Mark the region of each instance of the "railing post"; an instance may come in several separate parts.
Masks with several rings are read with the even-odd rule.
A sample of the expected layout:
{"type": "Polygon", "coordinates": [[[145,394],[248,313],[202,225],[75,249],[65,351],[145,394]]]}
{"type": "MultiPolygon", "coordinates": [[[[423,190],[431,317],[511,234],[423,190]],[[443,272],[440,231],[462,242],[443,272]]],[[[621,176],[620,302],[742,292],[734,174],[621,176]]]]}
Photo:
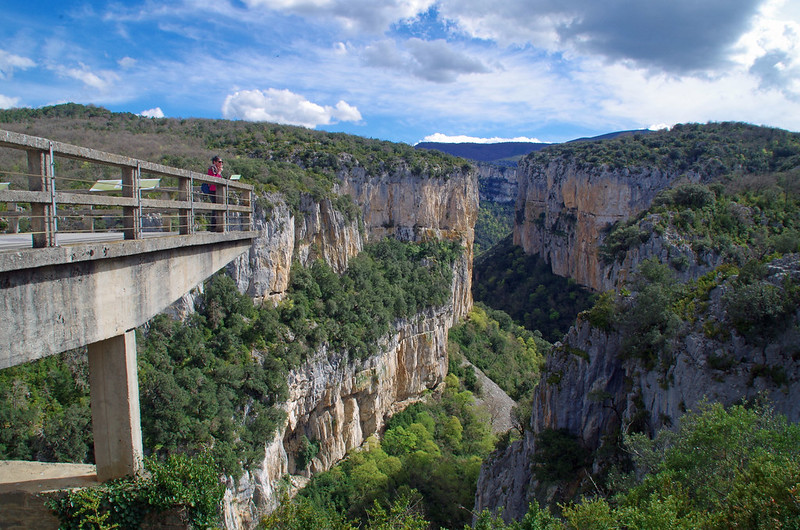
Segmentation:
{"type": "MultiPolygon", "coordinates": [[[[224,211],[217,209],[212,210],[213,226],[213,231],[218,232],[225,232],[225,218],[224,211]]],[[[225,191],[226,187],[223,183],[216,183],[216,189],[214,192],[214,204],[216,209],[223,204],[226,199],[225,191]]],[[[222,182],[220,178],[220,182],[222,182]]]]}
{"type": "Polygon", "coordinates": [[[48,217],[50,228],[51,239],[49,242],[49,246],[57,246],[56,235],[58,230],[56,197],[55,166],[53,143],[52,140],[49,144],[48,164],[47,164],[49,180],[50,202],[50,214],[48,217]]]}
{"type": "Polygon", "coordinates": [[[188,178],[180,177],[178,181],[178,201],[188,201],[191,205],[189,209],[182,208],[178,210],[179,224],[179,233],[182,235],[188,235],[194,233],[194,214],[193,203],[194,199],[193,194],[193,176],[188,178]]]}
{"type": "Polygon", "coordinates": [[[135,206],[127,206],[123,207],[123,231],[125,240],[140,239],[140,200],[138,176],[138,168],[128,167],[121,167],[122,197],[135,199],[135,206]]]}
{"type": "MultiPolygon", "coordinates": [[[[55,236],[52,232],[52,226],[49,220],[51,206],[45,203],[31,203],[31,220],[32,242],[34,248],[44,248],[55,244],[55,236]]],[[[28,150],[27,154],[28,164],[28,183],[30,191],[48,191],[49,184],[47,175],[50,162],[46,151],[36,150],[28,150]]]]}
{"type": "Polygon", "coordinates": [[[250,232],[254,230],[254,213],[255,213],[253,201],[253,193],[251,190],[247,190],[246,195],[247,199],[247,203],[250,208],[250,211],[247,215],[248,222],[247,223],[247,228],[250,232]]]}

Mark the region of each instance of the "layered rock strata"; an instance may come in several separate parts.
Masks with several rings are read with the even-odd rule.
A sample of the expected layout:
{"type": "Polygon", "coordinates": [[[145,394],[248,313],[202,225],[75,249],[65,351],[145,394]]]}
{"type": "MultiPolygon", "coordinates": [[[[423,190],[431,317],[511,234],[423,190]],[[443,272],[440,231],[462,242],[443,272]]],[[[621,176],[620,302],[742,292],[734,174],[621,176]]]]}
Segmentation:
{"type": "MultiPolygon", "coordinates": [[[[609,439],[613,445],[620,430],[627,430],[635,422],[637,429],[644,428],[652,434],[658,430],[677,426],[682,415],[706,400],[726,405],[763,397],[792,422],[800,421],[800,402],[794,397],[800,394],[800,359],[796,345],[800,337],[797,327],[800,314],[791,315],[786,326],[766,343],[749,341],[730,331],[709,337],[707,322],[724,322],[724,305],[721,300],[729,285],[723,284],[709,292],[709,311],[705,318],[689,324],[672,347],[672,360],[667,367],[646,368],[641,361],[620,358],[622,336],[617,332],[607,332],[594,327],[582,316],[548,358],[541,381],[534,395],[531,423],[523,439],[512,444],[484,466],[479,479],[475,510],[503,508],[507,520],[518,519],[526,513],[530,501],[545,503],[567,493],[537,482],[531,471],[536,445],[536,434],[546,429],[565,429],[576,436],[585,447],[594,451],[609,439]]],[[[778,286],[788,277],[800,281],[800,257],[792,255],[769,263],[770,282],[778,286]]],[[[598,473],[604,464],[602,458],[596,456],[590,472],[598,473]]]]}
{"type": "Polygon", "coordinates": [[[603,263],[598,254],[598,248],[607,228],[616,222],[636,215],[649,207],[656,194],[679,179],[687,181],[700,181],[697,174],[673,174],[654,168],[628,168],[614,169],[607,166],[582,166],[574,161],[557,158],[544,165],[525,159],[520,163],[518,180],[519,188],[516,205],[516,217],[513,236],[514,244],[521,246],[527,254],[540,254],[551,266],[554,274],[575,279],[579,284],[601,292],[618,286],[630,264],[622,266],[603,263]]]}
{"type": "Polygon", "coordinates": [[[265,459],[258,468],[247,470],[238,483],[229,482],[225,503],[225,522],[227,528],[250,528],[277,505],[282,495],[317,472],[326,470],[383,428],[387,418],[442,382],[447,372],[447,334],[450,327],[471,309],[472,245],[478,206],[477,178],[471,172],[455,173],[443,179],[414,176],[406,168],[374,177],[357,168],[341,174],[337,193],[350,195],[363,212],[363,227],[357,219],[349,220],[328,201],[304,201],[296,215],[275,195],[261,199],[256,224],[261,233],[250,252],[228,268],[241,290],[260,300],[278,300],[286,293],[292,260],[305,264],[316,258],[323,258],[339,273],[345,269],[348,261],[368,243],[389,236],[408,241],[449,239],[462,242],[465,252],[455,265],[451,301],[443,307],[431,308],[412,318],[396,322],[395,331],[385,338],[378,355],[362,360],[349,359],[346,352],[317,351],[315,356],[289,373],[289,398],[282,406],[287,414],[286,422],[273,439],[266,441],[265,459]],[[301,470],[295,458],[303,437],[319,443],[319,453],[301,470]]]}

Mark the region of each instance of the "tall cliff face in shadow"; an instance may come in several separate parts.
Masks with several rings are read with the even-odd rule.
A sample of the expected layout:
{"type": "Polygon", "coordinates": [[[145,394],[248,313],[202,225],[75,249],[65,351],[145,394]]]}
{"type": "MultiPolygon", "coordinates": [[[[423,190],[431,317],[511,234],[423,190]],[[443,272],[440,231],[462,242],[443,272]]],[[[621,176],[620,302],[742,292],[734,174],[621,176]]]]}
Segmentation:
{"type": "MultiPolygon", "coordinates": [[[[556,347],[546,361],[541,382],[534,394],[531,420],[524,437],[496,455],[482,469],[476,497],[476,510],[503,508],[505,517],[516,520],[526,514],[530,502],[547,503],[568,500],[577,492],[594,490],[588,475],[602,476],[618,454],[621,432],[645,432],[652,435],[658,430],[677,426],[684,412],[697,408],[704,400],[730,405],[746,400],[768,399],[775,410],[794,422],[800,422],[800,356],[797,352],[799,313],[795,311],[785,315],[766,340],[754,336],[744,337],[725,328],[726,294],[735,289],[735,279],[729,277],[708,292],[704,314],[695,320],[685,322],[655,365],[642,359],[623,354],[627,337],[624,331],[599,327],[590,312],[581,314],[576,324],[556,347]],[[540,482],[532,470],[537,450],[537,435],[548,429],[569,431],[594,455],[591,465],[569,485],[540,482]]],[[[800,260],[796,253],[769,262],[763,284],[777,286],[800,280],[800,260]]]]}
{"type": "Polygon", "coordinates": [[[311,474],[328,469],[383,426],[388,416],[421,397],[423,392],[437,388],[447,372],[447,334],[450,327],[471,309],[472,245],[478,206],[477,178],[469,169],[438,178],[414,175],[402,165],[391,173],[373,176],[358,168],[339,174],[338,194],[351,196],[363,214],[363,223],[338,211],[330,201],[302,201],[300,211],[294,215],[278,196],[268,196],[259,201],[259,217],[256,224],[261,233],[250,253],[228,267],[241,290],[260,300],[278,300],[287,290],[292,260],[305,264],[320,257],[338,271],[345,270],[349,259],[357,254],[366,243],[390,236],[406,241],[457,240],[463,244],[463,255],[455,264],[451,299],[445,306],[428,309],[413,318],[397,322],[395,331],[384,339],[378,355],[362,360],[350,360],[345,352],[320,351],[289,374],[289,399],[282,405],[288,416],[285,425],[267,445],[265,460],[257,469],[247,470],[236,486],[231,482],[226,496],[225,517],[227,528],[253,527],[260,515],[272,509],[288,486],[302,484],[311,474]],[[297,456],[306,440],[312,440],[320,449],[302,469],[297,456]]]}

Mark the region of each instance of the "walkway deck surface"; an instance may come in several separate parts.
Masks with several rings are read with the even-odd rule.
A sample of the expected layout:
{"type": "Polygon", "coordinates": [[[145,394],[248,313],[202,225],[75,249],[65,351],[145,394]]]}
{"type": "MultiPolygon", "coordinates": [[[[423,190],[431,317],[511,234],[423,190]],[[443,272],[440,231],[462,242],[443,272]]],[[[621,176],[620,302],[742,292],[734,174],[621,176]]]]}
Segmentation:
{"type": "MultiPolygon", "coordinates": [[[[82,243],[90,243],[114,241],[123,241],[123,232],[72,233],[61,232],[56,234],[56,242],[60,246],[82,243]]],[[[32,248],[32,237],[30,233],[21,233],[19,234],[0,234],[0,252],[28,248],[32,248]]],[[[177,232],[173,233],[167,232],[142,232],[143,238],[165,237],[178,236],[177,232]]]]}
{"type": "Polygon", "coordinates": [[[0,461],[0,494],[23,491],[29,493],[38,493],[69,488],[97,485],[96,468],[91,464],[73,464],[20,461],[0,461]]]}

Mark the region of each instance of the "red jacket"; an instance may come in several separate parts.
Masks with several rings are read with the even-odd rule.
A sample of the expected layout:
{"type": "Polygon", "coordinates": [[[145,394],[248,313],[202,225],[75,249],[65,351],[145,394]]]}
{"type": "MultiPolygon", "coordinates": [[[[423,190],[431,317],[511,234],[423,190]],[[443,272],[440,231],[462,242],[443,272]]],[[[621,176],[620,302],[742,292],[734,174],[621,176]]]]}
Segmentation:
{"type": "MultiPolygon", "coordinates": [[[[221,174],[218,172],[216,166],[212,164],[208,169],[207,174],[207,175],[212,176],[219,178],[222,178],[221,174]]],[[[216,191],[216,185],[214,184],[209,184],[209,189],[212,193],[216,191]]]]}

